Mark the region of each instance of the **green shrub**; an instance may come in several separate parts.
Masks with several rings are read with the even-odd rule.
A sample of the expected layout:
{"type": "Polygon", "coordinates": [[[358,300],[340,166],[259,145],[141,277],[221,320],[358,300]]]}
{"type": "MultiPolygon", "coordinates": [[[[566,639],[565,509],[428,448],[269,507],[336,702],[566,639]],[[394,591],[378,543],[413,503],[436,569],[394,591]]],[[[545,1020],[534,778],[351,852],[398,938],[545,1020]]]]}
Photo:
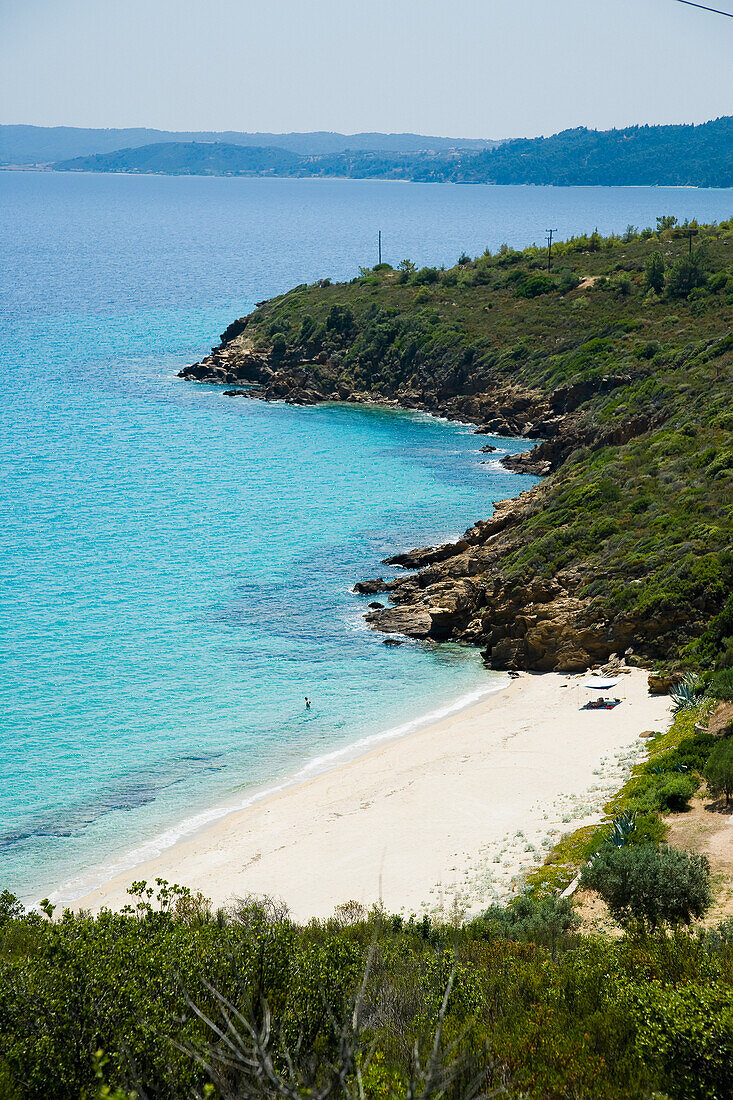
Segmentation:
{"type": "Polygon", "coordinates": [[[569,899],[554,897],[537,898],[525,893],[507,906],[494,905],[490,907],[476,925],[488,937],[536,943],[554,950],[560,938],[578,927],[579,921],[569,899]]]}
{"type": "Polygon", "coordinates": [[[650,255],[647,261],[645,271],[645,277],[647,286],[657,294],[661,294],[665,283],[665,272],[666,266],[664,258],[661,252],[657,250],[650,255]]]}
{"type": "Polygon", "coordinates": [[[655,805],[660,811],[677,812],[683,812],[689,809],[689,801],[699,787],[699,782],[690,776],[680,774],[678,775],[668,775],[654,790],[655,805]]]}
{"type": "Polygon", "coordinates": [[[674,298],[685,298],[696,288],[705,286],[708,274],[707,256],[702,245],[690,254],[682,257],[675,262],[670,269],[667,281],[667,286],[670,296],[674,298]]]}
{"type": "Polygon", "coordinates": [[[713,674],[708,683],[707,687],[707,691],[713,698],[726,701],[733,701],[733,668],[729,667],[713,674]]]}
{"type": "Polygon", "coordinates": [[[550,276],[539,273],[524,278],[517,283],[516,288],[516,292],[518,296],[530,299],[552,292],[555,288],[555,282],[550,276]]]}
{"type": "Polygon", "coordinates": [[[730,990],[711,989],[708,982],[693,982],[674,988],[660,988],[658,984],[635,985],[628,1010],[639,1020],[636,1043],[643,1062],[661,1074],[664,1095],[676,1100],[722,1100],[731,1096],[731,1065],[733,1061],[733,997],[730,990]]]}
{"type": "Polygon", "coordinates": [[[729,278],[728,273],[724,271],[720,271],[713,275],[708,280],[707,287],[712,293],[716,293],[724,289],[729,278]]]}
{"type": "Polygon", "coordinates": [[[725,795],[726,803],[729,804],[733,795],[733,737],[726,737],[717,744],[711,752],[705,767],[704,776],[711,794],[715,796],[725,795]]]}
{"type": "Polygon", "coordinates": [[[716,738],[709,734],[699,733],[692,737],[682,739],[675,750],[663,758],[670,761],[673,766],[677,764],[684,764],[687,768],[702,772],[712,749],[717,742],[716,738]]]}
{"type": "Polygon", "coordinates": [[[411,276],[410,281],[413,285],[419,286],[438,283],[440,277],[440,273],[437,268],[427,266],[418,270],[411,276]]]}
{"type": "Polygon", "coordinates": [[[638,921],[653,929],[665,924],[689,923],[692,919],[701,917],[712,902],[709,862],[706,857],[683,852],[667,846],[659,847],[650,844],[602,849],[581,875],[581,886],[598,892],[606,902],[614,918],[623,926],[638,921]]]}

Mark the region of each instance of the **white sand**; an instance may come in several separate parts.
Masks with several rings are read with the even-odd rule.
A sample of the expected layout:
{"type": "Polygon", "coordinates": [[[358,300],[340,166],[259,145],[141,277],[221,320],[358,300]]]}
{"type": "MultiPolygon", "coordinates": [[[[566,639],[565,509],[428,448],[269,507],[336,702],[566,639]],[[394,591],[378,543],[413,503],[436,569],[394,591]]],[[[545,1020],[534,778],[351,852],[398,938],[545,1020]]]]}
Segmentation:
{"type": "Polygon", "coordinates": [[[201,833],[83,897],[75,905],[96,911],[101,907],[119,908],[127,902],[126,888],[132,879],[165,879],[200,890],[217,905],[244,894],[269,894],[285,901],[296,919],[328,916],[336,905],[352,899],[368,906],[381,899],[388,912],[446,912],[454,906],[471,913],[515,890],[521,874],[537,864],[559,835],[598,817],[600,809],[644,752],[643,729],[665,729],[669,721],[669,699],[648,696],[644,671],[632,670],[612,693],[624,699],[613,711],[584,711],[578,708],[593,694],[580,686],[586,678],[556,674],[523,674],[504,690],[490,694],[464,710],[228,816],[201,833]]]}

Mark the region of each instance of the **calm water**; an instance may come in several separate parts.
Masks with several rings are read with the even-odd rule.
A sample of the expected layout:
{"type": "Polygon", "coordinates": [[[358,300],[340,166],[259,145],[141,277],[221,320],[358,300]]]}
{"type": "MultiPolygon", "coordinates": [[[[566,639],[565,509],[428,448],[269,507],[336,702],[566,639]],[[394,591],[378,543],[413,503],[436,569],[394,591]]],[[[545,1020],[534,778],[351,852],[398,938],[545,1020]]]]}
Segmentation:
{"type": "Polygon", "coordinates": [[[479,440],[466,428],[415,415],[339,407],[298,409],[222,398],[219,392],[178,382],[174,372],[206,351],[229,321],[266,295],[321,276],[347,277],[373,257],[376,228],[383,230],[385,259],[452,263],[460,252],[540,239],[546,224],[566,233],[648,224],[660,213],[719,220],[733,213],[733,194],[726,191],[459,187],[378,183],[56,175],[0,172],[2,395],[0,401],[0,724],[0,883],[30,900],[58,887],[70,898],[114,867],[130,866],[205,819],[213,806],[236,804],[364,738],[389,730],[494,684],[470,650],[410,644],[391,650],[362,625],[364,603],[349,593],[355,580],[384,571],[379,559],[397,549],[450,537],[531,482],[480,462],[479,440]]]}

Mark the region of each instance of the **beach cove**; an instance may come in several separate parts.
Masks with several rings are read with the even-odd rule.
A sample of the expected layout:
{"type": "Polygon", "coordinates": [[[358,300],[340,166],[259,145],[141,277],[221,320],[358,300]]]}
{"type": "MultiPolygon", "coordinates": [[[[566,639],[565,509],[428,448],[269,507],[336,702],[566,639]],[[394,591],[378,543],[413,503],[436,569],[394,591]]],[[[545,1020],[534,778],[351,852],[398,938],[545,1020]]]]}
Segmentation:
{"type": "Polygon", "coordinates": [[[648,695],[646,672],[630,668],[615,691],[623,702],[612,711],[580,710],[589,696],[584,676],[525,673],[458,712],[223,818],[206,830],[77,900],[75,909],[119,909],[128,902],[127,889],[132,878],[152,881],[159,877],[200,891],[217,906],[253,894],[282,900],[297,921],[330,916],[336,906],[352,900],[367,908],[377,904],[394,913],[474,913],[515,891],[524,873],[536,866],[565,831],[600,820],[601,808],[645,752],[641,732],[668,727],[670,699],[648,695]]]}
{"type": "Polygon", "coordinates": [[[348,280],[372,255],[374,225],[382,225],[386,259],[451,264],[459,251],[527,242],[538,224],[557,224],[559,234],[650,221],[663,209],[684,216],[723,216],[731,193],[642,188],[504,188],[378,183],[81,176],[0,172],[5,198],[1,230],[8,260],[2,307],[5,369],[2,410],[5,479],[0,504],[9,548],[0,570],[3,795],[0,801],[0,871],[4,885],[29,905],[56,890],[69,901],[114,876],[133,849],[147,859],[157,838],[255,791],[276,787],[314,760],[446,708],[492,683],[475,648],[418,641],[387,648],[362,620],[369,601],[350,594],[355,582],[384,573],[384,557],[461,537],[467,526],[490,517],[492,501],[514,498],[535,481],[501,467],[500,458],[527,449],[528,440],[476,437],[471,428],[397,410],[332,406],[306,409],[222,398],[219,388],[190,386],[175,375],[202,354],[230,322],[263,297],[326,276],[348,280]],[[313,712],[304,713],[303,695],[314,698],[313,712]],[[480,453],[484,442],[498,447],[490,457],[480,453]]]}

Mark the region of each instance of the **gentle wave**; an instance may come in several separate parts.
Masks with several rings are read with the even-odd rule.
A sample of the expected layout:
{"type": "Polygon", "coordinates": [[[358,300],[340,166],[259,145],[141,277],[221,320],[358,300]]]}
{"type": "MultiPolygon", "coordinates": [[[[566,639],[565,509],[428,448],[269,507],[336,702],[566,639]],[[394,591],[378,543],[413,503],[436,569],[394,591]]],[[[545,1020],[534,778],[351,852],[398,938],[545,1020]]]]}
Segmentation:
{"type": "Polygon", "coordinates": [[[241,801],[215,806],[190,817],[116,859],[64,884],[48,896],[54,904],[70,904],[114,878],[160,856],[175,845],[202,833],[209,826],[287,789],[325,773],[362,756],[378,745],[403,738],[444,718],[466,709],[486,696],[505,689],[511,681],[502,675],[500,681],[473,691],[448,704],[429,713],[381,732],[360,739],[334,751],[320,755],[309,762],[287,779],[250,794],[241,801]]]}

